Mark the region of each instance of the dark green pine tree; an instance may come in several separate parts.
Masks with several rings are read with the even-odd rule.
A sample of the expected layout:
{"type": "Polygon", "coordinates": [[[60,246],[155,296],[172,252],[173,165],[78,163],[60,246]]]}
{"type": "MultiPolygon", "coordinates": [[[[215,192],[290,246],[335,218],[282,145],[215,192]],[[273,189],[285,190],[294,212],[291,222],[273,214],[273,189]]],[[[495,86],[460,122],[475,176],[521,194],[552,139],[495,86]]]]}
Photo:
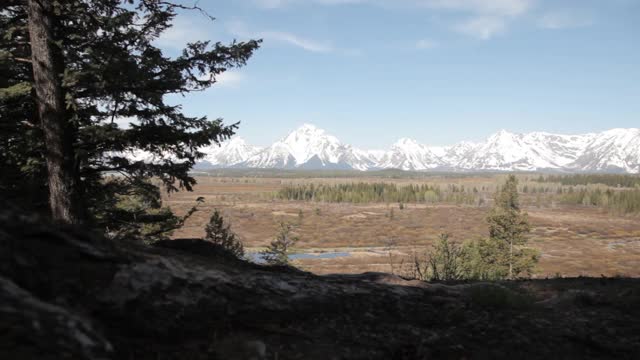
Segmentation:
{"type": "Polygon", "coordinates": [[[501,250],[502,254],[501,261],[507,269],[508,277],[512,279],[522,273],[526,273],[530,274],[537,261],[537,252],[531,249],[523,249],[522,246],[526,244],[527,240],[525,235],[530,232],[530,227],[527,214],[521,212],[517,187],[518,183],[517,178],[513,175],[509,175],[505,183],[496,194],[494,200],[494,205],[487,219],[489,227],[489,234],[490,240],[494,242],[496,250],[501,250]]]}
{"type": "Polygon", "coordinates": [[[238,258],[244,258],[244,248],[242,243],[237,239],[235,234],[230,230],[230,225],[226,224],[222,216],[218,210],[215,210],[205,228],[205,240],[209,241],[222,247],[238,258]]]}
{"type": "Polygon", "coordinates": [[[270,244],[267,249],[261,252],[262,257],[267,264],[274,265],[290,265],[289,255],[292,248],[299,240],[299,237],[293,234],[293,225],[281,222],[280,227],[275,239],[270,244]]]}
{"type": "Polygon", "coordinates": [[[168,191],[191,190],[196,180],[187,173],[203,154],[198,150],[203,146],[219,142],[233,135],[236,124],[224,125],[220,119],[212,120],[184,115],[180,106],[165,103],[166,96],[204,90],[215,84],[219,75],[230,68],[243,66],[259,45],[259,41],[237,42],[225,44],[200,41],[189,43],[179,56],[169,58],[153,42],[169,27],[179,11],[202,11],[196,7],[187,7],[162,0],[3,0],[0,4],[0,121],[0,198],[31,210],[44,211],[56,221],[67,223],[85,223],[106,229],[112,234],[126,234],[132,226],[138,234],[161,234],[173,226],[145,226],[164,222],[176,224],[180,222],[170,211],[162,210],[157,184],[168,191]],[[134,123],[126,129],[117,125],[117,119],[131,119],[134,123]],[[145,160],[131,160],[131,152],[146,153],[145,160]]]}

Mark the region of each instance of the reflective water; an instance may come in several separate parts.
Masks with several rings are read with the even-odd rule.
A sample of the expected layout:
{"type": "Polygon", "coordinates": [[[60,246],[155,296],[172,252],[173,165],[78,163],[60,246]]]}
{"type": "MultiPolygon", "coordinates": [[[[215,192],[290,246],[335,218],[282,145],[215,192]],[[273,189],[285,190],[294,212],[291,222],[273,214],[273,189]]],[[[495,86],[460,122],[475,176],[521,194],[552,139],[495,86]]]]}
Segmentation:
{"type": "MultiPolygon", "coordinates": [[[[323,253],[298,253],[290,254],[289,257],[290,260],[303,259],[328,259],[342,257],[347,257],[352,255],[348,252],[325,252],[323,253]]],[[[260,253],[248,253],[247,258],[251,261],[258,263],[264,263],[264,256],[260,253]]]]}

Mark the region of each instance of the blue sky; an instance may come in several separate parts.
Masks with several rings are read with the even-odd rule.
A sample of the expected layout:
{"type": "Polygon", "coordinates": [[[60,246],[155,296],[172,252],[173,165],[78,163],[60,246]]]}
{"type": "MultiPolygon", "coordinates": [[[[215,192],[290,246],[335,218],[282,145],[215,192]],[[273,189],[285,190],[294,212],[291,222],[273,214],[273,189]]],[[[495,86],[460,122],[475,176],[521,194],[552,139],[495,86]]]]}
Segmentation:
{"type": "Polygon", "coordinates": [[[174,26],[157,42],[168,54],[175,54],[185,42],[203,39],[225,41],[261,38],[265,41],[245,68],[233,70],[222,76],[219,83],[208,91],[170,100],[182,103],[187,113],[225,119],[228,123],[241,121],[240,135],[254,145],[268,145],[303,123],[312,123],[331,132],[343,141],[364,148],[386,148],[401,137],[410,137],[428,145],[447,145],[463,140],[480,140],[501,128],[516,132],[541,131],[565,133],[581,133],[619,127],[640,127],[640,0],[219,0],[199,2],[217,21],[211,22],[197,12],[181,13],[174,26]]]}

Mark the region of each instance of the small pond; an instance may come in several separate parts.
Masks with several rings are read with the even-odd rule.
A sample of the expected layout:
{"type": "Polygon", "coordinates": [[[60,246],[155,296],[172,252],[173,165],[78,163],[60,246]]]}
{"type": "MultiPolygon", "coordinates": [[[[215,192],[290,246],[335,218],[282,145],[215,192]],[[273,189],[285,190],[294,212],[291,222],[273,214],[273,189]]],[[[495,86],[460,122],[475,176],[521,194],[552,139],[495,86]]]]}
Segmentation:
{"type": "MultiPolygon", "coordinates": [[[[290,260],[305,259],[329,259],[343,257],[348,257],[352,255],[348,252],[326,252],[322,253],[295,253],[288,256],[290,260]]],[[[248,253],[247,256],[248,259],[256,263],[264,263],[263,255],[260,253],[248,253]]]]}

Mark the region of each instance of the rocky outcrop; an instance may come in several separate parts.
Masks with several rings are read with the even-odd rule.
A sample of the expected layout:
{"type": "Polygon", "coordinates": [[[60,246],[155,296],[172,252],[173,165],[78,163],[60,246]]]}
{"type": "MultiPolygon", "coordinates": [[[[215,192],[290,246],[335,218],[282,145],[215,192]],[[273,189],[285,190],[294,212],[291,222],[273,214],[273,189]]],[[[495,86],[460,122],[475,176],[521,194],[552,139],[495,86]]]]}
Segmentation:
{"type": "Polygon", "coordinates": [[[0,359],[41,358],[38,354],[63,354],[51,358],[98,359],[415,359],[440,358],[631,358],[640,351],[640,310],[634,305],[640,298],[640,282],[632,279],[581,279],[513,282],[497,284],[472,283],[436,284],[407,280],[387,274],[317,276],[297,270],[261,266],[233,259],[210,244],[195,240],[162,244],[152,247],[106,242],[96,235],[44,226],[25,219],[4,217],[0,234],[1,323],[0,359]],[[587,289],[589,295],[581,296],[574,291],[566,295],[568,289],[587,289]]]}
{"type": "Polygon", "coordinates": [[[59,306],[41,301],[6,279],[0,277],[0,332],[2,336],[1,346],[4,359],[58,359],[62,357],[85,359],[108,359],[113,352],[111,344],[98,332],[94,328],[89,321],[78,316],[59,306]]]}

